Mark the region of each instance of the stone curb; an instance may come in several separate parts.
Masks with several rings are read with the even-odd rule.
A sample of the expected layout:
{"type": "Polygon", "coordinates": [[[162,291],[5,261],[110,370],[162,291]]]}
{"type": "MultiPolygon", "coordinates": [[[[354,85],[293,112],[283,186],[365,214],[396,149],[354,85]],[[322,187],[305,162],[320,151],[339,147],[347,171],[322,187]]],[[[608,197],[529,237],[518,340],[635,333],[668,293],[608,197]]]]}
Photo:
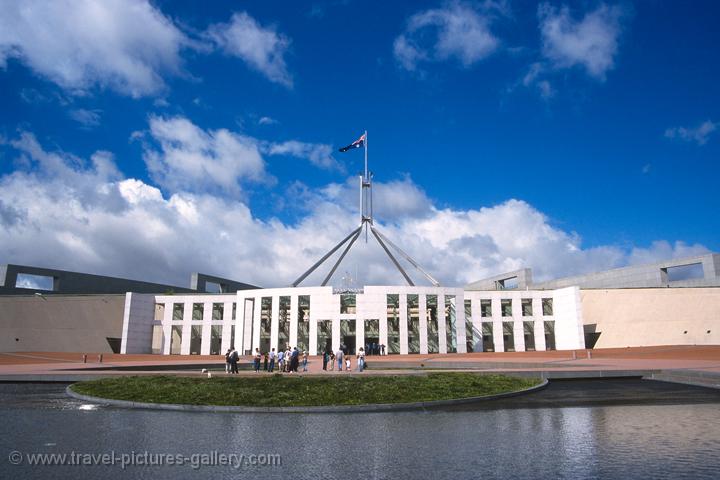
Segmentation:
{"type": "Polygon", "coordinates": [[[544,389],[549,383],[545,378],[541,384],[526,389],[505,393],[493,395],[455,399],[420,402],[389,404],[342,405],[330,406],[266,407],[220,406],[151,403],[109,399],[84,395],[73,391],[70,384],[66,389],[66,394],[79,400],[106,405],[128,408],[180,411],[248,413],[337,413],[378,412],[412,410],[416,410],[474,403],[529,394],[544,389]]]}

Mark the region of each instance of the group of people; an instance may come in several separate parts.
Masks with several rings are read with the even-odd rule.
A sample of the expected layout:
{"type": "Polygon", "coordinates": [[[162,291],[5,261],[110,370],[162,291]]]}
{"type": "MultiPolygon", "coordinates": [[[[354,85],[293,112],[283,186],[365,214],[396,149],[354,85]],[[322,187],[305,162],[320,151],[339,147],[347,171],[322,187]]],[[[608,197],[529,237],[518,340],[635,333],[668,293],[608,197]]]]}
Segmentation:
{"type": "MultiPolygon", "coordinates": [[[[343,365],[346,372],[352,371],[351,357],[348,353],[347,355],[341,347],[335,352],[322,350],[323,370],[330,371],[334,371],[337,363],[337,371],[343,371],[343,365]]],[[[365,367],[365,356],[366,354],[363,348],[361,347],[356,355],[357,369],[361,373],[365,367]]]]}
{"type": "Polygon", "coordinates": [[[365,350],[368,355],[385,355],[385,345],[372,342],[367,344],[366,343],[365,350]]]}
{"type": "MultiPolygon", "coordinates": [[[[261,353],[257,347],[253,356],[253,368],[256,373],[260,371],[262,366],[262,371],[272,372],[276,371],[291,373],[298,372],[300,361],[302,361],[302,371],[307,372],[308,355],[306,351],[302,351],[302,356],[296,347],[291,349],[289,345],[284,351],[282,350],[276,353],[273,347],[270,352],[261,353]]],[[[237,374],[238,372],[237,364],[239,359],[239,354],[233,347],[227,350],[225,357],[226,361],[226,373],[237,374]]]]}

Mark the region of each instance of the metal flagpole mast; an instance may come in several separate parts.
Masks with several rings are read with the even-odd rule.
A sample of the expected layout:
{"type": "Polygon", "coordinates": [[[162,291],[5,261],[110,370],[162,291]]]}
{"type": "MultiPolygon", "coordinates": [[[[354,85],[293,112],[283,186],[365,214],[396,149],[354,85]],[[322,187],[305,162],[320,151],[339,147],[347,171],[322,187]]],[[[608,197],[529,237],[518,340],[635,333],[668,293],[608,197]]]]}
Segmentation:
{"type": "Polygon", "coordinates": [[[365,225],[365,237],[366,244],[368,241],[368,229],[366,216],[368,199],[367,198],[367,191],[366,184],[369,188],[368,163],[368,139],[367,130],[365,130],[364,135],[364,166],[363,189],[362,188],[363,196],[363,213],[362,211],[363,218],[363,222],[365,225]]]}

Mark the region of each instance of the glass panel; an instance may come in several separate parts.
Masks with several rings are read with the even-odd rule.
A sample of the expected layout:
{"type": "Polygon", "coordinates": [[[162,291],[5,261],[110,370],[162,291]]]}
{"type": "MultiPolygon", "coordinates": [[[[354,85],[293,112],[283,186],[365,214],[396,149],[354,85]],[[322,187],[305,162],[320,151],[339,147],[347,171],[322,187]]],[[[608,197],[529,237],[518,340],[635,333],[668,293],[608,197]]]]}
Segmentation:
{"type": "Polygon", "coordinates": [[[419,312],[419,296],[416,294],[409,294],[407,297],[407,308],[408,330],[408,353],[413,353],[415,354],[420,352],[419,312]]]}
{"type": "Polygon", "coordinates": [[[535,349],[534,322],[530,321],[523,322],[524,331],[525,351],[534,351],[535,349]]]}
{"type": "Polygon", "coordinates": [[[495,352],[493,330],[493,322],[482,322],[482,331],[483,351],[488,352],[495,352]]]}
{"type": "Polygon", "coordinates": [[[380,354],[379,331],[379,319],[367,319],[364,324],[365,343],[366,355],[376,355],[380,354]]]}
{"type": "Polygon", "coordinates": [[[278,316],[279,320],[278,335],[278,349],[285,349],[289,345],[290,323],[290,296],[281,296],[279,299],[279,309],[278,316]]]}
{"type": "Polygon", "coordinates": [[[555,336],[554,321],[545,321],[544,324],[545,339],[546,345],[546,350],[556,350],[555,340],[555,336]]]}
{"type": "Polygon", "coordinates": [[[152,348],[152,354],[162,354],[163,334],[163,329],[162,325],[153,325],[152,348]]]}
{"type": "Polygon", "coordinates": [[[181,352],[182,334],[182,326],[173,326],[171,333],[171,344],[170,353],[178,356],[181,352]]]}
{"type": "Polygon", "coordinates": [[[270,348],[271,325],[272,313],[272,297],[261,297],[261,311],[260,334],[260,342],[259,347],[261,353],[269,352],[270,348]]]}
{"type": "Polygon", "coordinates": [[[184,306],[184,304],[180,303],[174,303],[173,306],[173,313],[172,320],[176,321],[180,321],[183,320],[184,306]]]}
{"type": "Polygon", "coordinates": [[[309,332],[310,310],[310,296],[304,295],[298,297],[298,334],[297,338],[298,346],[298,350],[302,352],[309,350],[309,332]]]}
{"type": "Polygon", "coordinates": [[[510,317],[513,315],[512,310],[512,300],[510,299],[502,299],[501,302],[501,312],[503,317],[510,317]]]}
{"type": "Polygon", "coordinates": [[[492,317],[492,303],[490,299],[482,299],[481,302],[481,317],[492,317]]]}
{"type": "Polygon", "coordinates": [[[202,325],[194,325],[191,327],[191,331],[190,354],[193,355],[200,355],[202,336],[202,325]]]}
{"type": "Polygon", "coordinates": [[[504,351],[509,352],[515,352],[514,335],[513,322],[503,322],[503,333],[504,347],[504,351]]]}
{"type": "Polygon", "coordinates": [[[222,331],[222,325],[212,325],[211,330],[210,355],[218,355],[221,353],[222,331]]]}
{"type": "Polygon", "coordinates": [[[231,325],[230,330],[230,348],[235,348],[235,325],[231,325]]]}
{"type": "Polygon", "coordinates": [[[472,307],[471,300],[465,300],[464,303],[465,323],[466,341],[466,351],[470,353],[474,352],[476,344],[478,344],[480,340],[480,336],[478,332],[473,328],[472,317],[472,307]]]}
{"type": "Polygon", "coordinates": [[[204,308],[204,304],[202,303],[193,303],[192,318],[192,320],[202,320],[203,318],[204,308]]]}
{"type": "Polygon", "coordinates": [[[533,299],[521,299],[522,316],[533,316],[532,300],[533,299]]]}
{"type": "Polygon", "coordinates": [[[235,303],[233,303],[232,310],[232,320],[234,320],[238,317],[236,317],[237,304],[235,303]]]}
{"type": "Polygon", "coordinates": [[[437,295],[427,295],[426,305],[427,309],[427,317],[428,353],[439,353],[439,337],[437,309],[437,295]]]}
{"type": "Polygon", "coordinates": [[[447,353],[456,353],[457,351],[456,317],[456,297],[447,295],[445,297],[445,315],[446,337],[446,343],[447,353]]]}
{"type": "Polygon", "coordinates": [[[317,354],[320,355],[325,351],[328,352],[332,351],[332,320],[319,320],[317,323],[317,354]]]}
{"type": "Polygon", "coordinates": [[[386,352],[389,354],[398,354],[400,350],[399,313],[399,295],[395,294],[387,295],[387,318],[388,340],[388,344],[386,352]]]}
{"type": "Polygon", "coordinates": [[[341,305],[340,314],[356,314],[356,294],[341,294],[341,305]]]}
{"type": "Polygon", "coordinates": [[[542,299],[542,303],[543,315],[546,316],[553,316],[553,299],[551,298],[544,298],[542,299]]]}
{"type": "Polygon", "coordinates": [[[346,354],[355,355],[356,353],[356,340],[355,319],[342,319],[340,323],[340,334],[341,348],[346,354]]]}
{"type": "Polygon", "coordinates": [[[212,308],[212,320],[223,320],[224,308],[224,304],[222,303],[213,303],[212,308]]]}

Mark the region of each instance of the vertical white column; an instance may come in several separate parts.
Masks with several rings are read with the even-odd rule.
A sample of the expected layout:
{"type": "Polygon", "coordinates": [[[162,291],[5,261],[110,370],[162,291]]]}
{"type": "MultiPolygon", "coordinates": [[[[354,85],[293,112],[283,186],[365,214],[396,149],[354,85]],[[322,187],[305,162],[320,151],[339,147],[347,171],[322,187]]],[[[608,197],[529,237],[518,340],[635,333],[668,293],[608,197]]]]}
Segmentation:
{"type": "Polygon", "coordinates": [[[428,355],[428,339],[427,316],[427,311],[426,294],[419,294],[419,316],[420,354],[428,355]]]}
{"type": "Polygon", "coordinates": [[[252,336],[251,355],[255,355],[255,350],[260,347],[260,335],[261,315],[261,311],[262,297],[255,297],[254,305],[253,320],[252,336]]]}
{"type": "Polygon", "coordinates": [[[279,325],[279,296],[276,294],[272,296],[271,306],[272,304],[271,319],[271,329],[269,351],[274,348],[277,353],[278,349],[279,325]]]}
{"type": "Polygon", "coordinates": [[[439,353],[443,354],[447,353],[446,323],[445,312],[445,297],[444,293],[438,294],[438,319],[439,353]]]}
{"type": "Polygon", "coordinates": [[[400,354],[408,354],[408,329],[407,306],[407,294],[399,294],[399,324],[400,346],[400,354]]]}
{"type": "Polygon", "coordinates": [[[318,355],[317,336],[317,319],[313,318],[312,313],[312,299],[311,301],[311,314],[309,324],[309,340],[308,338],[309,354],[312,355],[318,355]]]}
{"type": "Polygon", "coordinates": [[[496,352],[505,352],[503,334],[503,320],[501,306],[501,297],[498,295],[493,295],[491,302],[493,328],[493,339],[496,352]]]}
{"type": "Polygon", "coordinates": [[[220,353],[224,354],[230,346],[231,338],[231,328],[233,324],[232,314],[232,310],[233,302],[224,302],[223,307],[223,322],[222,327],[220,353]]]}
{"type": "Polygon", "coordinates": [[[333,351],[337,351],[339,349],[341,341],[340,336],[340,319],[337,315],[333,315],[331,331],[332,333],[332,347],[333,351]]]}
{"type": "Polygon", "coordinates": [[[211,328],[212,314],[213,302],[203,302],[203,317],[201,331],[201,355],[210,355],[211,328]]]}
{"type": "Polygon", "coordinates": [[[171,352],[172,326],[172,319],[174,302],[166,302],[165,307],[162,324],[163,326],[163,342],[162,351],[164,355],[169,355],[171,352]]]}
{"type": "Polygon", "coordinates": [[[184,303],[183,318],[182,327],[183,325],[181,344],[181,355],[189,355],[190,351],[191,335],[191,330],[192,308],[193,307],[192,296],[190,300],[186,299],[184,303]]]}

